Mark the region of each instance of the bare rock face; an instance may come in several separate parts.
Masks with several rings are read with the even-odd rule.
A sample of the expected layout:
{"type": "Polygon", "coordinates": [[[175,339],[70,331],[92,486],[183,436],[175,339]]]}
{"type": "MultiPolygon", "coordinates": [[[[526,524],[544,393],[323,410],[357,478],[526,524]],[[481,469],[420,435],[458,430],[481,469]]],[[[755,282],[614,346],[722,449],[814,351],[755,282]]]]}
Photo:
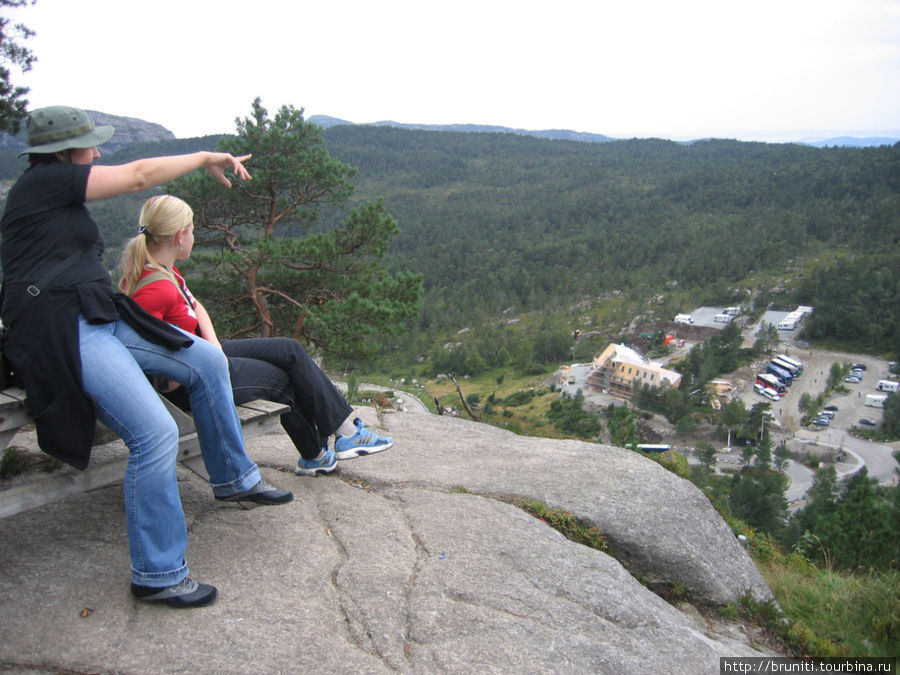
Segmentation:
{"type": "Polygon", "coordinates": [[[175,135],[160,124],[153,123],[135,118],[110,115],[96,111],[86,111],[96,125],[111,125],[116,129],[113,137],[103,145],[104,152],[111,153],[124,146],[136,143],[149,143],[175,139],[175,135]]]}
{"type": "Polygon", "coordinates": [[[718,672],[721,657],[773,655],[738,626],[669,604],[649,589],[656,583],[678,583],[703,604],[729,602],[748,592],[764,600],[772,595],[736,538],[698,489],[653,462],[628,451],[596,444],[522,437],[487,425],[422,413],[377,414],[370,407],[356,410],[372,429],[395,438],[395,446],[385,452],[340,463],[336,473],[315,479],[293,475],[297,452],[284,432],[250,439],[247,449],[268,480],[295,493],[291,504],[243,511],[238,505],[215,502],[205,481],[179,467],[179,484],[190,533],[187,557],[192,577],[220,588],[216,604],[193,611],[136,604],[129,596],[128,548],[119,487],[85,493],[0,520],[0,550],[0,661],[6,666],[41,663],[41,669],[80,672],[561,673],[718,672]],[[567,511],[606,534],[612,555],[573,542],[517,505],[522,496],[567,511]]]}
{"type": "MultiPolygon", "coordinates": [[[[149,143],[175,139],[175,135],[160,124],[152,123],[136,118],[117,116],[95,111],[85,111],[97,126],[110,125],[115,128],[115,134],[110,140],[103,144],[103,151],[110,154],[125,146],[136,143],[149,143]]],[[[0,131],[0,148],[7,148],[18,152],[28,146],[24,122],[21,131],[15,136],[0,131]]]]}
{"type": "Polygon", "coordinates": [[[359,472],[369,480],[420,485],[447,490],[458,486],[474,494],[529,498],[569,512],[586,524],[598,528],[609,541],[611,552],[645,583],[675,583],[687,589],[697,599],[722,606],[748,593],[763,602],[773,597],[752,560],[708,499],[692,483],[675,475],[654,462],[626,449],[589,443],[518,436],[501,429],[456,418],[409,414],[388,416],[390,432],[403,439],[403,446],[412,445],[413,460],[404,452],[390,452],[381,461],[355,464],[347,471],[359,472]]]}

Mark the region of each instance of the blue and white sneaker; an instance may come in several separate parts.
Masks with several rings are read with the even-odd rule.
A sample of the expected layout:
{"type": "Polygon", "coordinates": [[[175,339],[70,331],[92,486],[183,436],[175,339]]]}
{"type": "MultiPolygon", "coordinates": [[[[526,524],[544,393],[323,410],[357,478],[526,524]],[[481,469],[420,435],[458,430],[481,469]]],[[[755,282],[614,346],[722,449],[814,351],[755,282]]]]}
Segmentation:
{"type": "Polygon", "coordinates": [[[356,432],[351,437],[337,436],[334,445],[334,455],[338,461],[376,453],[392,447],[394,440],[389,437],[382,438],[366,428],[361,419],[357,418],[353,421],[357,428],[356,432]]]}
{"type": "Polygon", "coordinates": [[[335,452],[326,448],[323,456],[319,459],[305,459],[301,456],[298,461],[295,473],[299,475],[312,476],[334,472],[336,465],[335,452]]]}

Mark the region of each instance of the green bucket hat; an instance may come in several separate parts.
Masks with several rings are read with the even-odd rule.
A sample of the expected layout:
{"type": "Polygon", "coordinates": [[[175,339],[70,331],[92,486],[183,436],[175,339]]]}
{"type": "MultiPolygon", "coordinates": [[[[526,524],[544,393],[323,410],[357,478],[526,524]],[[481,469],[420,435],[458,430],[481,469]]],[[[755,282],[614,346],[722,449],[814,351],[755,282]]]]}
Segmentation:
{"type": "Polygon", "coordinates": [[[107,125],[96,127],[84,111],[76,108],[61,106],[50,106],[33,111],[29,114],[26,125],[29,147],[19,153],[18,156],[34,153],[47,154],[74,148],[89,148],[97,146],[110,139],[114,133],[114,127],[107,125]]]}

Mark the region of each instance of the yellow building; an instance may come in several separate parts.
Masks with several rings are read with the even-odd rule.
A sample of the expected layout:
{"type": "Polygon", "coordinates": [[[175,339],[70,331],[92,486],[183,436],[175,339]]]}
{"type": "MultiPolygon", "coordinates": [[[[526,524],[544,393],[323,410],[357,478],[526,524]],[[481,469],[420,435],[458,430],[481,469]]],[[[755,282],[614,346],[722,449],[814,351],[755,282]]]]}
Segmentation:
{"type": "Polygon", "coordinates": [[[663,368],[662,364],[649,361],[632,349],[622,344],[610,344],[602,353],[593,359],[593,367],[587,378],[587,384],[604,392],[630,400],[636,383],[640,383],[655,387],[666,386],[677,387],[681,379],[680,373],[663,368]]]}

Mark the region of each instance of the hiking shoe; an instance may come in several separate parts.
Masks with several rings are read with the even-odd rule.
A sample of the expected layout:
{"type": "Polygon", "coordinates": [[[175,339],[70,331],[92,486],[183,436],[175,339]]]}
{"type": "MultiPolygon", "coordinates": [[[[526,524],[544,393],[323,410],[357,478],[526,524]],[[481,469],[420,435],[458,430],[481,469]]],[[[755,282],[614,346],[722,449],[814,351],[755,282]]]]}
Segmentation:
{"type": "Polygon", "coordinates": [[[214,586],[199,583],[187,577],[182,581],[175,585],[163,588],[143,586],[131,583],[131,592],[134,597],[142,602],[166,604],[176,608],[189,608],[205,606],[213,603],[217,597],[218,591],[214,586]]]}
{"type": "Polygon", "coordinates": [[[261,479],[257,484],[248,490],[233,495],[221,496],[215,496],[216,499],[222,501],[248,501],[263,505],[272,505],[283,504],[291,502],[294,498],[291,492],[277,488],[261,479]]]}
{"type": "Polygon", "coordinates": [[[337,460],[344,460],[375,453],[388,449],[393,445],[393,439],[389,437],[383,438],[366,428],[361,419],[357,418],[353,421],[357,428],[353,436],[337,436],[334,445],[334,454],[337,460]]]}
{"type": "Polygon", "coordinates": [[[298,461],[295,473],[299,475],[310,476],[315,476],[319,474],[325,474],[333,472],[336,467],[335,452],[326,448],[323,456],[319,459],[305,459],[301,456],[298,461]]]}

